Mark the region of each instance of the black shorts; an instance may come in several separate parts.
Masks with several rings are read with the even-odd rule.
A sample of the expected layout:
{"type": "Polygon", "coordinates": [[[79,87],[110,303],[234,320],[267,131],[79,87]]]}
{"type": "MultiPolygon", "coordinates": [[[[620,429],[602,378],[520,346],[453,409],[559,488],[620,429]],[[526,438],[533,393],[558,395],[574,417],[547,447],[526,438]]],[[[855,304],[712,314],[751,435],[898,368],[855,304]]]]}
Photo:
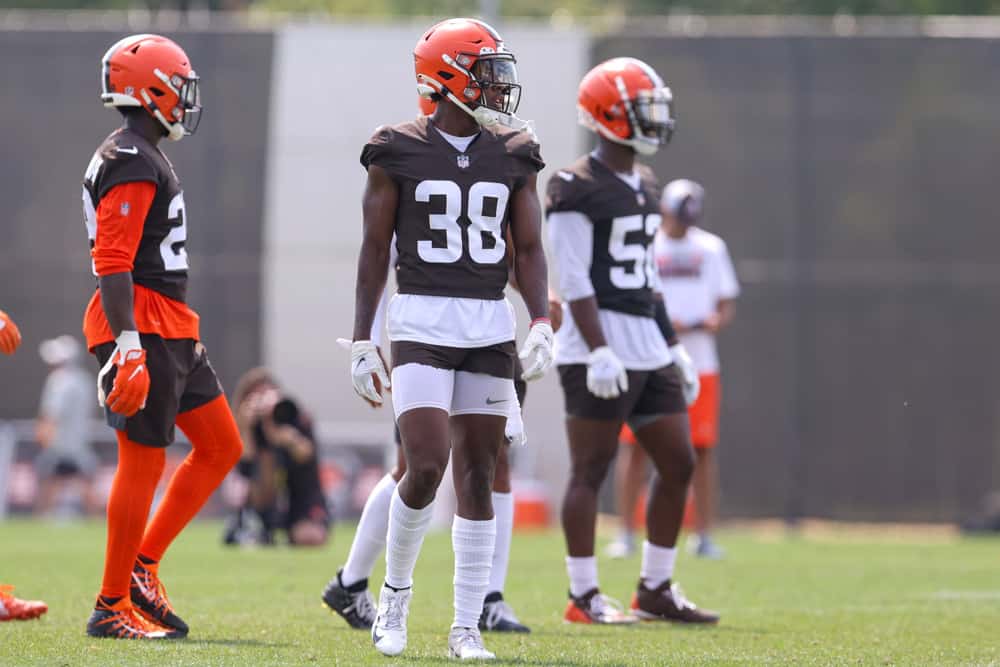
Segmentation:
{"type": "MultiPolygon", "coordinates": [[[[154,447],[167,447],[174,441],[176,418],[178,414],[190,411],[208,403],[224,393],[221,385],[208,359],[204,346],[192,339],[166,339],[150,334],[140,334],[141,343],[145,351],[150,378],[150,389],[145,408],[128,418],[105,409],[107,423],[114,429],[125,432],[129,439],[137,443],[154,447]]],[[[114,352],[115,343],[109,342],[98,346],[93,350],[102,368],[114,352]]],[[[117,369],[113,368],[104,378],[104,391],[110,394],[117,369]]]]}
{"type": "Polygon", "coordinates": [[[514,368],[513,375],[515,390],[519,403],[523,409],[525,402],[527,390],[527,382],[522,379],[523,370],[523,366],[519,357],[515,353],[514,360],[514,368]]]}
{"type": "Polygon", "coordinates": [[[633,419],[640,421],[659,416],[683,413],[687,410],[681,380],[675,366],[671,365],[649,371],[628,371],[629,390],[614,399],[601,399],[590,392],[586,386],[587,366],[583,364],[570,364],[558,367],[565,400],[565,410],[568,415],[581,418],[624,422],[633,419]]]}
{"type": "Polygon", "coordinates": [[[391,342],[392,365],[393,369],[411,362],[441,369],[483,374],[503,378],[512,378],[514,373],[514,364],[517,357],[515,343],[511,341],[478,348],[460,348],[434,345],[410,341],[391,342]]]}

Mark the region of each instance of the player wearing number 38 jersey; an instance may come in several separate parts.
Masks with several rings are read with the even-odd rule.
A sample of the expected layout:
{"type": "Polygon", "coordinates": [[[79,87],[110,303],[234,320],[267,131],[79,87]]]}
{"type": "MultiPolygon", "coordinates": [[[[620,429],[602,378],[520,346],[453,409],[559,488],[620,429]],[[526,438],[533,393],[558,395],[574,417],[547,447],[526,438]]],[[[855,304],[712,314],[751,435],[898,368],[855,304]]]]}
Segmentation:
{"type": "Polygon", "coordinates": [[[364,231],[359,261],[352,366],[354,389],[374,406],[380,404],[387,374],[370,336],[377,303],[385,283],[393,237],[398,255],[396,265],[398,291],[388,306],[387,327],[392,353],[392,399],[408,468],[391,498],[387,539],[387,568],[371,637],[378,651],[390,656],[404,651],[413,571],[431,514],[430,507],[451,453],[458,503],[452,534],[455,553],[454,620],[449,638],[449,654],[462,659],[488,659],[495,656],[484,648],[478,627],[489,582],[496,532],[491,493],[493,474],[508,415],[518,408],[513,380],[515,324],[511,305],[505,300],[509,253],[532,324],[520,357],[525,360],[524,379],[540,378],[552,363],[552,328],[549,322],[546,265],[540,237],[540,214],[535,175],[544,166],[534,136],[514,114],[520,95],[514,56],[493,28],[475,19],[451,19],[431,27],[418,41],[414,54],[418,93],[438,104],[432,116],[378,130],[361,152],[368,179],[363,199],[364,231]]]}
{"type": "Polygon", "coordinates": [[[118,439],[118,466],[109,496],[107,542],[103,584],[86,631],[91,636],[130,639],[182,638],[189,628],[174,610],[159,579],[159,564],[168,546],[194,516],[238,460],[242,450],[240,436],[218,380],[199,341],[199,317],[185,303],[188,274],[186,213],[180,181],[158,144],[165,136],[176,141],[195,132],[201,112],[199,81],[184,51],[169,39],[149,34],[129,36],[112,45],[101,61],[103,103],[122,112],[123,126],[104,140],[90,161],[83,182],[83,206],[97,288],[85,312],[84,329],[88,347],[102,365],[96,394],[118,439]],[[194,449],[172,476],[156,512],[147,525],[150,507],[165,463],[164,449],[173,442],[175,423],[188,437],[194,449]]]}

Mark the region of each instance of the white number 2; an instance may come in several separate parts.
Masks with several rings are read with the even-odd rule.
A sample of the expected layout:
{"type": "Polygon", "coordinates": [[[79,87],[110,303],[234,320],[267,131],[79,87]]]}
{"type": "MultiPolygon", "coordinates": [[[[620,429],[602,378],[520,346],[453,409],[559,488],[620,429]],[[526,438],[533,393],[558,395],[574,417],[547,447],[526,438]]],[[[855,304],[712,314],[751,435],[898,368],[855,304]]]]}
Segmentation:
{"type": "MultiPolygon", "coordinates": [[[[468,241],[469,255],[474,262],[482,264],[494,264],[500,262],[506,254],[506,244],[502,234],[502,225],[509,197],[509,190],[506,185],[496,182],[477,182],[470,188],[468,198],[468,218],[471,224],[468,229],[468,241]],[[495,212],[488,215],[484,211],[487,198],[496,200],[495,212]],[[485,237],[488,233],[493,239],[492,247],[486,247],[485,237]]],[[[462,229],[458,222],[462,208],[462,191],[455,181],[428,180],[420,182],[415,191],[415,199],[419,202],[429,202],[431,196],[436,195],[445,197],[445,213],[429,214],[430,229],[446,231],[446,247],[434,247],[431,240],[420,240],[417,244],[418,254],[422,260],[431,263],[453,263],[460,260],[463,250],[462,229]]]]}
{"type": "Polygon", "coordinates": [[[178,219],[181,224],[173,226],[160,245],[160,253],[166,271],[175,271],[188,269],[187,255],[185,247],[187,236],[185,208],[182,191],[176,195],[171,201],[168,208],[168,223],[178,219]]]}
{"type": "Polygon", "coordinates": [[[652,244],[633,243],[627,244],[625,240],[627,233],[641,231],[647,236],[653,236],[661,223],[661,216],[657,214],[642,215],[638,214],[613,219],[611,232],[609,238],[609,254],[616,262],[632,262],[630,267],[617,266],[610,269],[610,282],[618,289],[638,289],[652,285],[655,270],[652,244]]]}

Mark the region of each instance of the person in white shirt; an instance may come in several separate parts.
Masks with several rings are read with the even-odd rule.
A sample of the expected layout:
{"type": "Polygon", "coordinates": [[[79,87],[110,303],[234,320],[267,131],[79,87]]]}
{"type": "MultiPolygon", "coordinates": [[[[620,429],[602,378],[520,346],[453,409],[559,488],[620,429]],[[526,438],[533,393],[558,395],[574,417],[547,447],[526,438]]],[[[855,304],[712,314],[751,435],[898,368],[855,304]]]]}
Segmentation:
{"type": "Polygon", "coordinates": [[[87,514],[99,511],[100,505],[94,493],[93,478],[98,462],[89,438],[89,423],[93,416],[93,402],[94,378],[82,365],[83,346],[72,336],[64,335],[44,342],[39,347],[40,356],[51,369],[44,385],[36,427],[36,438],[42,450],[35,462],[41,482],[40,501],[36,510],[41,515],[51,514],[65,491],[70,488],[82,501],[82,507],[87,514]]]}
{"type": "MultiPolygon", "coordinates": [[[[675,329],[681,341],[690,354],[699,373],[701,388],[698,398],[689,408],[692,440],[697,456],[693,482],[696,533],[689,542],[692,552],[702,557],[719,558],[724,554],[711,538],[711,530],[715,520],[717,492],[717,462],[713,451],[718,439],[721,387],[715,335],[732,321],[739,286],[725,242],[718,236],[697,226],[704,208],[704,187],[690,180],[678,179],[665,186],[661,199],[662,226],[654,241],[654,255],[663,293],[675,329]]],[[[623,433],[620,472],[616,477],[620,510],[624,519],[631,518],[648,469],[646,457],[641,448],[630,446],[628,435],[623,433]]],[[[609,555],[627,555],[632,538],[626,531],[632,522],[623,521],[626,530],[618,541],[609,546],[609,555]]]]}

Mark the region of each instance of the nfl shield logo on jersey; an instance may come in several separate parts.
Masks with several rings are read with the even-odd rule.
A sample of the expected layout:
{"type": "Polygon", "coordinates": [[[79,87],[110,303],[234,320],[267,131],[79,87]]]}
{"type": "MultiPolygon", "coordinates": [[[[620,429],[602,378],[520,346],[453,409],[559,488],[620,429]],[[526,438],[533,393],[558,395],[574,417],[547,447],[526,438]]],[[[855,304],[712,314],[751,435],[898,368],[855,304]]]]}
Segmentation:
{"type": "Polygon", "coordinates": [[[470,164],[470,160],[468,155],[464,154],[459,154],[457,157],[457,164],[459,168],[464,169],[468,168],[470,164]]]}

